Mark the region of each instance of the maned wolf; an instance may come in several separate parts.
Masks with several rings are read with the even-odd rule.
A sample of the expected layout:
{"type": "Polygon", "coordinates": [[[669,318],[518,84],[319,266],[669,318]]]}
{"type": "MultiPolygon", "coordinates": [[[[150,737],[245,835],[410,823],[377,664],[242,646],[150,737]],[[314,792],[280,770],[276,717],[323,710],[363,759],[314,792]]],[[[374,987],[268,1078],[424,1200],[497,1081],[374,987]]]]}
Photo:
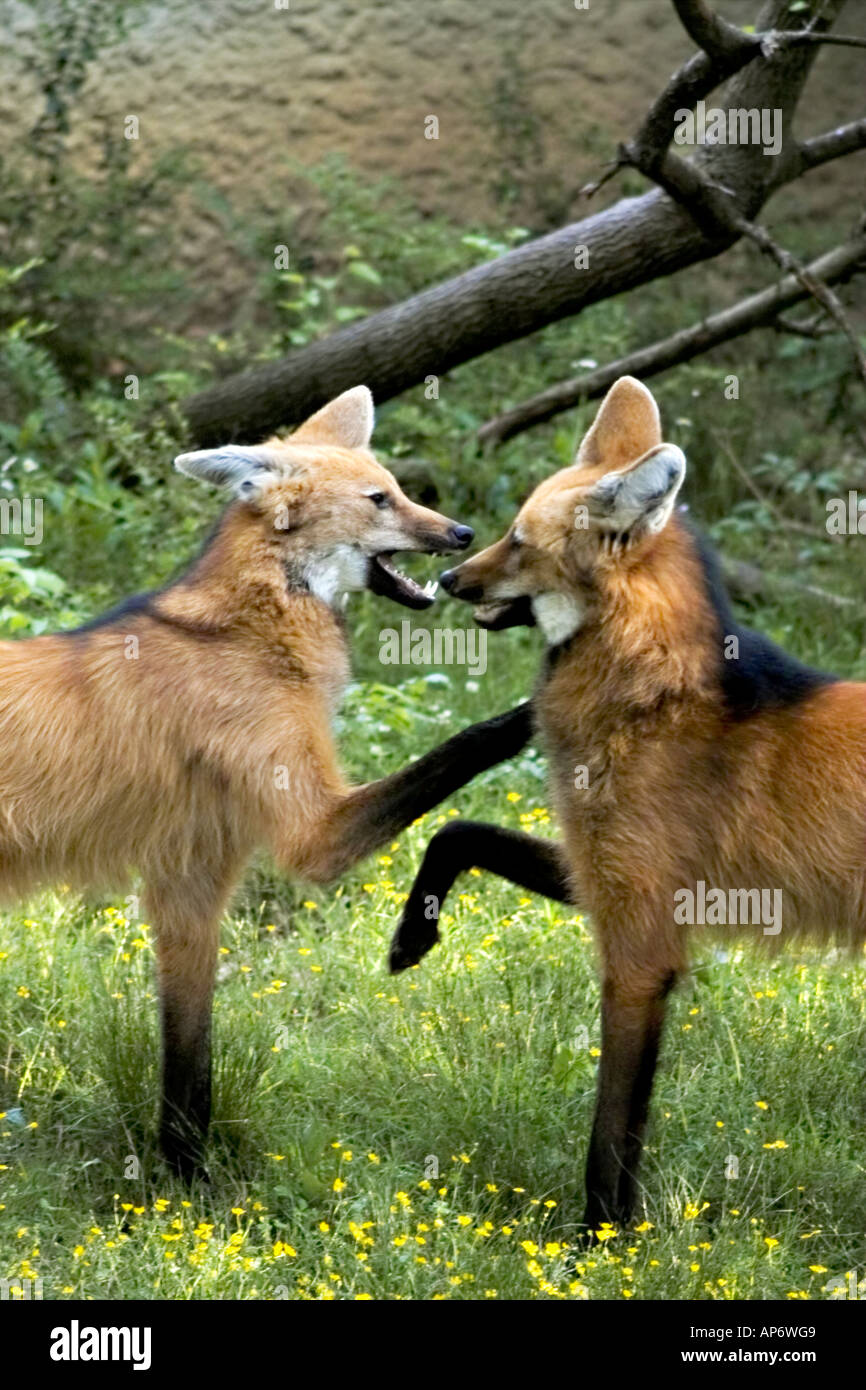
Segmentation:
{"type": "Polygon", "coordinates": [[[446,590],[477,605],[476,620],[491,627],[537,622],[550,647],[532,706],[550,761],[552,794],[563,833],[563,846],[487,826],[455,822],[432,839],[391,948],[394,970],[414,964],[437,939],[436,915],[458,873],[471,866],[485,867],[531,890],[585,907],[592,914],[602,959],[602,1051],[596,1110],[587,1163],[585,1224],[627,1221],[633,1209],[640,1151],[668,993],[686,963],[689,926],[726,927],[776,939],[807,932],[858,945],[866,933],[866,687],[811,670],[734,620],[712,553],[673,506],[686,470],[681,449],[663,442],[656,403],[646,387],[626,376],[611,387],[573,465],[540,484],[502,539],[441,577],[446,590]]]}
{"type": "Polygon", "coordinates": [[[175,461],[181,472],[227,489],[233,499],[201,556],[181,578],[157,592],[139,596],[79,630],[0,644],[0,891],[7,899],[56,881],[76,886],[118,885],[133,871],[144,877],[146,911],[156,930],[163,1038],[162,1146],[176,1170],[189,1177],[198,1167],[210,1109],[210,1019],[220,917],[253,849],[267,846],[283,869],[315,881],[334,878],[481,771],[518,752],[531,732],[527,707],[463,731],[406,769],[372,784],[347,787],[338,766],[329,722],[351,672],[342,609],[348,592],[365,588],[414,609],[429,606],[433,595],[399,573],[391,558],[398,551],[443,552],[467,547],[473,531],[411,501],[367,449],[374,421],[370,393],[362,386],[338,396],[286,439],[184,454],[175,461]]]}

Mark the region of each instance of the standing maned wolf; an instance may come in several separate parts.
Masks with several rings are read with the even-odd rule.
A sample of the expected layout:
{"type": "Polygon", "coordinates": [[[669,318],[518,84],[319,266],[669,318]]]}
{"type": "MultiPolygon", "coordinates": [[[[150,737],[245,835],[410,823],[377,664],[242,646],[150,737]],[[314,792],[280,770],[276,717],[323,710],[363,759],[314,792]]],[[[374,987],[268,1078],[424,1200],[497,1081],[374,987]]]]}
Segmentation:
{"type": "Polygon", "coordinates": [[[624,376],[610,389],[573,465],[538,486],[503,539],[441,577],[454,596],[476,604],[476,620],[489,628],[536,622],[550,647],[533,702],[536,722],[550,758],[552,793],[563,834],[562,846],[485,825],[455,822],[432,838],[391,949],[395,971],[415,963],[437,939],[435,916],[458,873],[471,866],[489,869],[531,890],[585,907],[594,920],[602,962],[602,1057],[586,1177],[586,1226],[628,1221],[634,1206],[639,1157],[668,993],[686,963],[689,925],[731,926],[776,939],[806,932],[858,945],[866,934],[866,687],[808,669],[734,619],[709,549],[673,508],[686,468],[681,450],[663,442],[656,402],[641,383],[624,376]]]}
{"type": "Polygon", "coordinates": [[[19,897],[40,884],[116,885],[134,870],[144,877],[146,910],[156,930],[163,1035],[162,1145],[168,1159],[186,1177],[197,1169],[210,1112],[210,1016],[220,916],[254,848],[266,846],[284,870],[317,881],[336,877],[481,771],[518,752],[531,732],[527,706],[463,731],[403,771],[362,787],[346,786],[338,767],[329,723],[350,673],[342,609],[348,592],[365,588],[414,609],[428,607],[433,596],[396,570],[392,557],[398,551],[445,552],[467,547],[473,531],[411,502],[367,448],[374,423],[370,392],[360,386],[337,397],[286,439],[184,454],[175,461],[181,472],[227,489],[234,498],[197,563],[162,591],[138,597],[77,631],[0,644],[0,893],[19,897]]]}

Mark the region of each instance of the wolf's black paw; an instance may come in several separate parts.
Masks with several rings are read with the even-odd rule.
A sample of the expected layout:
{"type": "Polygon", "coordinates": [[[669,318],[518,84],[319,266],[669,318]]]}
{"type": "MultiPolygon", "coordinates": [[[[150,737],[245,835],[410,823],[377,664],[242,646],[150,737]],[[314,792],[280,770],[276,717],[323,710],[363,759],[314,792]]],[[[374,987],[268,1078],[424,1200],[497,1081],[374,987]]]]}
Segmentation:
{"type": "Polygon", "coordinates": [[[179,1178],[188,1187],[196,1183],[210,1184],[211,1178],[205,1163],[202,1148],[191,1142],[187,1136],[182,1136],[171,1130],[162,1130],[160,1144],[163,1159],[175,1177],[179,1178]]]}
{"type": "Polygon", "coordinates": [[[396,974],[419,963],[422,958],[439,940],[438,928],[435,921],[424,917],[416,918],[414,914],[410,916],[405,909],[404,913],[392,939],[389,952],[389,970],[391,974],[396,974]]]}

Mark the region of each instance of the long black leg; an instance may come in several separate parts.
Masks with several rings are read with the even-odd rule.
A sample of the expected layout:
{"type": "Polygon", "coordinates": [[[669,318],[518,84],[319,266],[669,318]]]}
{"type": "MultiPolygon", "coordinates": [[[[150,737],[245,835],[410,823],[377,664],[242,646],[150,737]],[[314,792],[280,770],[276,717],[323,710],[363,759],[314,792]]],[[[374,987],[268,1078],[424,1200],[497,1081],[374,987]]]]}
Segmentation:
{"type": "Polygon", "coordinates": [[[594,1120],[587,1161],[584,1224],[591,1233],[603,1222],[625,1225],[633,1213],[637,1188],[637,1175],[648,1108],[664,1022],[666,998],[675,981],[675,971],[659,970],[654,979],[649,973],[639,988],[633,984],[628,991],[610,974],[604,981],[602,1000],[602,1054],[594,1120]]]}
{"type": "Polygon", "coordinates": [[[218,949],[220,916],[232,883],[234,866],[228,864],[218,872],[202,869],[200,873],[147,884],[146,909],[155,927],[162,1029],[162,1097],[160,1133],[162,1152],[175,1172],[188,1181],[198,1175],[204,1176],[203,1157],[211,1105],[211,1009],[218,949]]]}
{"type": "Polygon", "coordinates": [[[391,972],[396,973],[418,962],[438,940],[438,917],[447,894],[460,873],[473,867],[492,872],[529,891],[563,902],[575,902],[574,888],[562,850],[557,844],[485,823],[454,821],[435,834],[428,846],[391,944],[389,962],[391,972]]]}
{"type": "Polygon", "coordinates": [[[193,1011],[186,1000],[180,1001],[164,991],[161,1003],[163,1051],[162,1104],[160,1126],[160,1141],[163,1154],[173,1170],[188,1182],[195,1176],[205,1176],[203,1168],[204,1145],[210,1121],[211,1103],[211,1037],[209,1000],[193,1011]]]}
{"type": "Polygon", "coordinates": [[[312,881],[330,881],[395,836],[418,818],[468,783],[480,773],[517,755],[530,739],[533,730],[531,702],[525,702],[510,711],[464,729],[406,767],[378,781],[351,789],[315,827],[315,836],[302,860],[293,865],[312,881]]]}

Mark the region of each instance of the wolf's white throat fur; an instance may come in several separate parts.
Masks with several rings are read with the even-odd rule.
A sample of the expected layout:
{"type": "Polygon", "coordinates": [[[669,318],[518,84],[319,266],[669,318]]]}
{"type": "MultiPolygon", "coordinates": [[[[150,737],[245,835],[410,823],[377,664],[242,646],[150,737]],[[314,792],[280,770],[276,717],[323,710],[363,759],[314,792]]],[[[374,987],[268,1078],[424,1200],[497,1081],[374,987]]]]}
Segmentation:
{"type": "Polygon", "coordinates": [[[556,646],[567,640],[579,629],[583,622],[585,611],[579,601],[572,596],[560,593],[549,592],[534,596],[531,600],[532,609],[537,623],[549,645],[556,646]]]}
{"type": "Polygon", "coordinates": [[[350,592],[365,589],[368,570],[368,559],[360,550],[351,545],[339,545],[332,550],[311,560],[305,568],[305,578],[311,593],[333,607],[342,606],[346,595],[350,592]]]}

